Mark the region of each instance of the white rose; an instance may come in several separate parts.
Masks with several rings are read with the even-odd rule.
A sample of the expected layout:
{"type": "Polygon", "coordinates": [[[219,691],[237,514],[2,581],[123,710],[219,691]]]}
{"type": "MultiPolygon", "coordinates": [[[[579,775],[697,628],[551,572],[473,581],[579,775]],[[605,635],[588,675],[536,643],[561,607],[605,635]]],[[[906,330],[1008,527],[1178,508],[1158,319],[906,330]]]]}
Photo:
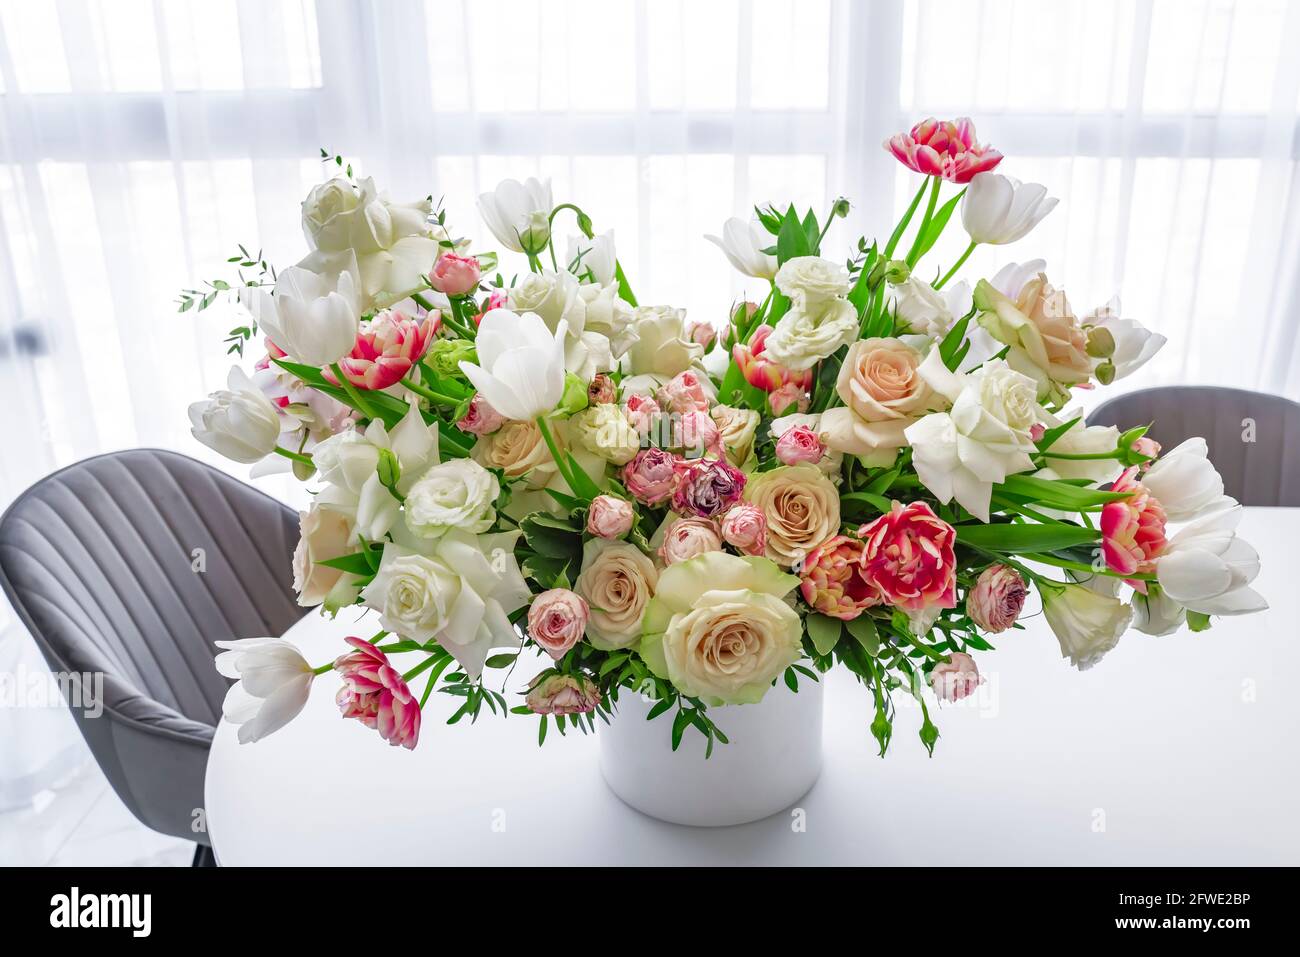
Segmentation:
{"type": "Polygon", "coordinates": [[[803,371],[857,339],[859,328],[857,312],[851,303],[841,298],[810,303],[806,308],[799,302],[779,319],[764,345],[765,358],[791,370],[803,371]]]}
{"type": "Polygon", "coordinates": [[[244,464],[255,463],[271,453],[277,445],[281,430],[281,420],[276,408],[239,367],[235,366],[228,372],[227,389],[212,393],[207,400],[191,404],[188,408],[192,434],[199,441],[226,457],[244,464]]]}
{"type": "Polygon", "coordinates": [[[645,608],[655,592],[659,574],[652,560],[632,544],[616,540],[592,539],[584,545],[582,567],[574,588],[590,604],[591,614],[587,627],[587,637],[596,648],[608,651],[632,646],[640,639],[645,608]]]}
{"type": "Polygon", "coordinates": [[[638,338],[633,323],[633,308],[619,296],[617,283],[604,285],[584,284],[579,287],[578,292],[586,307],[585,332],[602,334],[609,340],[613,358],[621,358],[638,338]]]}
{"type": "Polygon", "coordinates": [[[716,405],[711,409],[710,413],[719,430],[720,438],[728,461],[735,467],[741,468],[752,456],[754,442],[758,426],[761,420],[760,413],[754,410],[735,408],[724,405],[716,405]]]}
{"type": "Polygon", "coordinates": [[[694,365],[703,355],[704,349],[690,338],[685,325],[685,310],[664,306],[635,308],[632,319],[632,329],[637,338],[622,359],[628,376],[654,376],[665,381],[694,365]]]}
{"type": "Polygon", "coordinates": [[[471,459],[454,459],[428,469],[406,494],[405,511],[407,525],[417,536],[435,538],[454,528],[473,533],[487,532],[495,520],[495,502],[501,490],[496,476],[471,459]]]}
{"type": "Polygon", "coordinates": [[[775,283],[780,291],[797,304],[808,306],[826,302],[847,295],[851,286],[849,275],[842,265],[817,256],[793,258],[780,267],[775,276],[775,283]]]}
{"type": "Polygon", "coordinates": [[[1090,668],[1115,646],[1130,624],[1133,614],[1132,608],[1116,599],[1079,584],[1062,583],[1057,585],[1040,584],[1044,615],[1057,638],[1064,656],[1080,671],[1090,668]]]}

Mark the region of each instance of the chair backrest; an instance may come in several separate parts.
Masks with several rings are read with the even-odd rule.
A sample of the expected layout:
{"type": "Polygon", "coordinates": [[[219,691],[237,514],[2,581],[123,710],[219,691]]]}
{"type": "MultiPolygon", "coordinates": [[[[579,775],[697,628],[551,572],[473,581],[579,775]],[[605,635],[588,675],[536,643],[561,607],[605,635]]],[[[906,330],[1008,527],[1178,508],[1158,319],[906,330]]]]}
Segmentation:
{"type": "Polygon", "coordinates": [[[295,603],[290,560],[299,534],[295,511],[220,471],[174,452],[145,449],[112,453],[80,462],[42,479],[19,497],[0,520],[0,584],[55,673],[102,679],[101,716],[69,702],[85,738],[116,791],[143,822],[156,829],[202,841],[202,834],[189,834],[190,812],[201,807],[203,766],[228,684],[213,668],[214,641],[282,634],[306,612],[295,603]]]}
{"type": "Polygon", "coordinates": [[[1174,386],[1153,388],[1120,395],[1101,404],[1087,417],[1090,425],[1114,425],[1122,429],[1153,423],[1149,433],[1166,451],[1190,437],[1201,436],[1206,439],[1210,456],[1223,478],[1226,492],[1246,505],[1300,506],[1300,403],[1279,396],[1239,389],[1207,386],[1174,386]]]}

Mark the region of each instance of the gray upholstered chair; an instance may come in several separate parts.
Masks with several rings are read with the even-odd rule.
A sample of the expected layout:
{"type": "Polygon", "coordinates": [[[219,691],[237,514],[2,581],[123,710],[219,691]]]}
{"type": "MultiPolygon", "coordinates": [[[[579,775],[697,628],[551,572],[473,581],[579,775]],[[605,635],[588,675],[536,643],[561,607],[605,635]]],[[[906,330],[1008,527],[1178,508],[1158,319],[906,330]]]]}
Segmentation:
{"type": "Polygon", "coordinates": [[[1149,433],[1166,451],[1190,437],[1199,436],[1206,438],[1210,456],[1224,479],[1225,492],[1247,505],[1300,506],[1300,403],[1279,396],[1239,389],[1204,386],[1172,386],[1147,389],[1121,395],[1102,403],[1087,417],[1090,425],[1115,425],[1122,429],[1154,423],[1149,433]]]}
{"type": "Polygon", "coordinates": [[[0,584],[55,673],[103,674],[102,714],[75,705],[71,710],[94,756],[119,797],[141,822],[159,832],[197,841],[195,864],[210,862],[209,839],[201,827],[206,759],[228,683],[214,669],[215,640],[280,635],[303,615],[292,590],[291,556],[299,534],[293,510],[215,469],[176,453],[148,449],[112,453],[80,462],[42,479],[15,501],[0,521],[0,584]]]}

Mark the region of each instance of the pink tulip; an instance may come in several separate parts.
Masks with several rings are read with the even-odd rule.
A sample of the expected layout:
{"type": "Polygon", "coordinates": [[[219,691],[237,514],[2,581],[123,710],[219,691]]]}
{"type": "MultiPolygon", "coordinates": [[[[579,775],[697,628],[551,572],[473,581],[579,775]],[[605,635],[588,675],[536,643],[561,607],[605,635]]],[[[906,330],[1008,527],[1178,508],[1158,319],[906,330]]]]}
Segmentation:
{"type": "MultiPolygon", "coordinates": [[[[1150,573],[1155,567],[1155,561],[1166,546],[1166,514],[1164,508],[1142,483],[1137,481],[1138,466],[1125,469],[1110,491],[1131,493],[1128,498],[1107,503],[1102,509],[1099,522],[1102,535],[1102,553],[1108,568],[1120,574],[1150,573]]],[[[1145,580],[1135,579],[1128,582],[1138,591],[1145,594],[1147,586],[1145,580]]]]}
{"type": "MultiPolygon", "coordinates": [[[[337,363],[349,382],[358,389],[379,390],[388,388],[400,381],[421,358],[440,325],[440,314],[435,311],[419,321],[410,319],[398,310],[386,310],[373,318],[359,334],[352,352],[337,363]]],[[[322,376],[333,385],[339,384],[331,367],[322,368],[322,376]]]]}
{"type": "Polygon", "coordinates": [[[445,251],[439,258],[429,276],[430,285],[436,290],[446,295],[459,297],[470,293],[477,288],[481,274],[480,264],[475,257],[462,257],[445,251]]]}
{"type": "Polygon", "coordinates": [[[343,676],[343,684],[335,698],[343,717],[359,719],[365,726],[377,730],[390,745],[413,749],[418,741],[421,716],[419,706],[402,676],[390,665],[386,653],[359,637],[349,637],[345,639],[355,650],[338,658],[333,667],[343,676]]]}
{"type": "Polygon", "coordinates": [[[941,122],[929,117],[914,126],[909,133],[894,135],[883,146],[908,168],[925,175],[935,176],[959,184],[968,183],[976,174],[994,169],[1003,158],[1001,153],[976,141],[973,123],[969,118],[941,122]]]}
{"type": "Polygon", "coordinates": [[[857,535],[865,543],[863,563],[868,580],[877,587],[888,605],[910,612],[917,612],[932,608],[951,608],[955,606],[955,530],[935,514],[928,504],[918,501],[905,506],[895,500],[890,512],[861,527],[857,535]]]}

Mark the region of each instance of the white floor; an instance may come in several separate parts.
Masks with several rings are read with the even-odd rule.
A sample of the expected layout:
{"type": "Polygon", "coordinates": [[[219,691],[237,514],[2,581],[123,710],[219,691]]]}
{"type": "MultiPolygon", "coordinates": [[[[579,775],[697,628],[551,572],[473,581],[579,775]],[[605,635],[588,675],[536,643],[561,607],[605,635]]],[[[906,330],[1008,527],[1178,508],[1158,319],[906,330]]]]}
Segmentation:
{"type": "Polygon", "coordinates": [[[0,812],[0,866],[189,866],[195,849],[192,843],[160,834],[140,824],[115,794],[96,764],[88,756],[85,764],[56,788],[39,793],[29,806],[0,812]]]}

